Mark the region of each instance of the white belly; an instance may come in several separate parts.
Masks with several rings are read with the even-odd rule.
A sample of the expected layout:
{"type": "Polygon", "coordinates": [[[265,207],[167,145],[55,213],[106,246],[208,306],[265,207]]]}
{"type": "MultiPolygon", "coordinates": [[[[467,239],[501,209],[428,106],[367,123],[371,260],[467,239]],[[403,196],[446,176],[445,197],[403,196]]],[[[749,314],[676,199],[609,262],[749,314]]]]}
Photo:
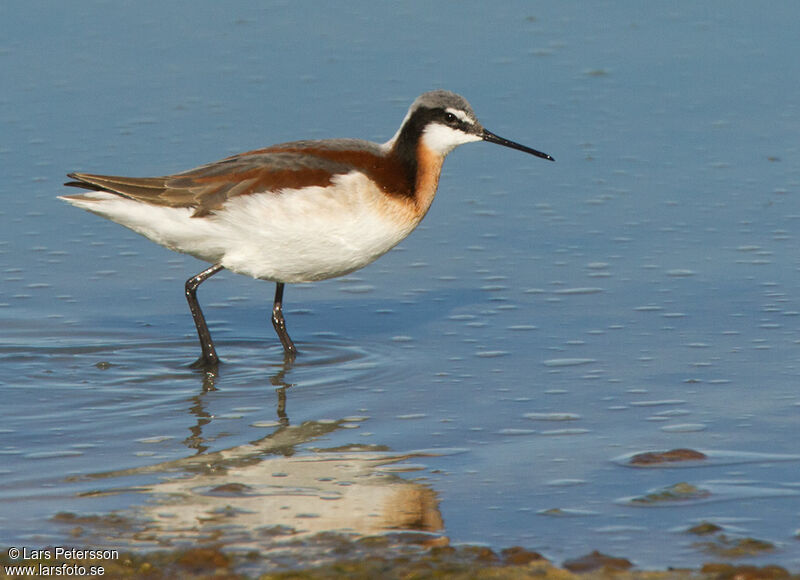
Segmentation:
{"type": "Polygon", "coordinates": [[[364,267],[388,251],[408,235],[418,223],[404,218],[400,210],[359,173],[338,177],[332,188],[314,187],[283,192],[279,194],[240,196],[228,202],[223,211],[213,218],[217,226],[234,240],[226,249],[220,263],[228,269],[257,278],[286,282],[298,282],[318,280],[339,276],[364,267]]]}

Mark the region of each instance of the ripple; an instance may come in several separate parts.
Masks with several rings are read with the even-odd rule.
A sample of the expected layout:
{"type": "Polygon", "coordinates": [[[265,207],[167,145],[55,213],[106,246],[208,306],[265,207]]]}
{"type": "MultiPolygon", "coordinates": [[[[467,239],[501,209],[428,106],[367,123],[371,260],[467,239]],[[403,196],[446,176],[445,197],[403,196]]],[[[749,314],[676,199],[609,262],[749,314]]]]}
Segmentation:
{"type": "Polygon", "coordinates": [[[22,455],[25,459],[44,459],[59,458],[81,456],[83,452],[75,450],[55,450],[51,451],[33,452],[22,455]]]}
{"type": "Polygon", "coordinates": [[[340,289],[341,292],[353,294],[362,294],[369,293],[375,290],[375,286],[367,284],[357,285],[344,287],[340,289]]]}
{"type": "Polygon", "coordinates": [[[501,350],[489,350],[485,351],[477,351],[474,353],[476,357],[481,358],[496,358],[506,356],[511,353],[507,351],[501,350]]]}
{"type": "Polygon", "coordinates": [[[531,429],[511,428],[504,428],[499,431],[498,434],[503,435],[510,435],[515,436],[536,434],[536,431],[531,429]]]}
{"type": "Polygon", "coordinates": [[[700,423],[683,423],[681,424],[676,424],[663,426],[660,430],[664,432],[671,433],[698,432],[703,431],[707,429],[707,425],[700,423]]]}
{"type": "Polygon", "coordinates": [[[166,435],[160,436],[154,436],[142,438],[135,440],[140,443],[147,444],[155,444],[174,439],[174,437],[166,435]]]}
{"type": "Polygon", "coordinates": [[[688,403],[686,400],[674,399],[666,399],[664,400],[654,400],[634,401],[630,403],[631,406],[642,407],[660,406],[673,405],[680,405],[688,403]]]}
{"type": "Polygon", "coordinates": [[[531,420],[540,421],[553,421],[557,422],[562,421],[571,421],[580,419],[580,415],[575,413],[561,412],[532,412],[523,414],[523,417],[531,420]]]}
{"type": "Polygon", "coordinates": [[[280,426],[280,422],[276,421],[258,421],[249,425],[255,428],[274,428],[280,426]]]}
{"type": "Polygon", "coordinates": [[[577,287],[575,288],[570,288],[560,289],[553,292],[554,294],[561,295],[586,295],[599,293],[603,292],[603,289],[598,287],[577,287]]]}
{"type": "Polygon", "coordinates": [[[569,487],[583,485],[587,484],[589,482],[587,480],[574,478],[567,478],[563,479],[556,479],[550,480],[545,482],[545,485],[552,487],[569,487]]]}
{"type": "Polygon", "coordinates": [[[590,430],[581,428],[567,428],[563,429],[558,429],[541,431],[540,435],[549,436],[563,436],[580,435],[590,433],[590,430]]]}
{"type": "Polygon", "coordinates": [[[588,358],[555,358],[543,361],[543,364],[548,367],[565,367],[578,366],[590,364],[597,362],[596,359],[588,358]]]}

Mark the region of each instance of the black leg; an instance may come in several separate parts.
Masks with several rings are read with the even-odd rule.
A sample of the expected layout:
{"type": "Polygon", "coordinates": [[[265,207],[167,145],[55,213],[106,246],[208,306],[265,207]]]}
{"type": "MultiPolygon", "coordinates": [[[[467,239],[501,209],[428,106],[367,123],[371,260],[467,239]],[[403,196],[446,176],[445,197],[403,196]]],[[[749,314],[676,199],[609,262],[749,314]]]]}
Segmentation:
{"type": "Polygon", "coordinates": [[[195,276],[187,280],[185,286],[185,293],[196,327],[202,351],[202,356],[191,366],[198,367],[216,367],[219,362],[208,328],[201,309],[196,297],[196,291],[199,285],[208,278],[222,270],[223,266],[217,264],[201,272],[195,276]]]}
{"type": "Polygon", "coordinates": [[[290,337],[287,331],[284,317],[282,311],[282,304],[284,287],[284,283],[278,282],[276,285],[275,297],[272,314],[272,322],[278,336],[284,349],[287,360],[293,360],[297,352],[297,350],[290,337]]]}

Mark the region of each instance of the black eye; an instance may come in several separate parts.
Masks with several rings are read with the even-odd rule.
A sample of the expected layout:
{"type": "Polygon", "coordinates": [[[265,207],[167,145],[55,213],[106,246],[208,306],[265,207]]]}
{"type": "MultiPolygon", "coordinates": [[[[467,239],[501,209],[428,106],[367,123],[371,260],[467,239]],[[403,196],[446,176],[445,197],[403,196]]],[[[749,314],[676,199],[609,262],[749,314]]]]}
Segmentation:
{"type": "Polygon", "coordinates": [[[458,119],[454,114],[447,112],[446,112],[444,117],[446,122],[449,124],[453,125],[458,124],[458,119]]]}

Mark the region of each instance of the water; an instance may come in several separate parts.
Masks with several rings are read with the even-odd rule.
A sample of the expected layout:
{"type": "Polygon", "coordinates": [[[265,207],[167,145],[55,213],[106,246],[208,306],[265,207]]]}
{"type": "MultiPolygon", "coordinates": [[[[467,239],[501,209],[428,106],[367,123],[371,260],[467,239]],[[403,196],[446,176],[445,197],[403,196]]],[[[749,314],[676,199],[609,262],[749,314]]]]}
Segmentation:
{"type": "Polygon", "coordinates": [[[3,173],[0,246],[0,382],[6,395],[0,428],[0,544],[39,547],[61,543],[142,548],[220,537],[226,545],[278,553],[282,541],[330,530],[369,534],[401,528],[499,548],[519,544],[559,561],[599,549],[647,567],[686,566],[721,558],[685,530],[703,521],[717,523],[726,537],[768,540],[776,549],[743,560],[800,569],[799,364],[797,225],[800,221],[796,37],[794,4],[711,3],[656,7],[636,3],[570,4],[483,3],[322,6],[309,10],[292,3],[81,3],[78,7],[29,2],[4,4],[0,18],[0,167],[3,173]],[[286,289],[287,324],[303,354],[287,368],[267,319],[273,286],[226,273],[208,281],[198,293],[224,363],[215,377],[187,368],[199,351],[181,285],[204,264],[168,252],[120,227],[55,201],[67,170],[144,175],[178,171],[237,152],[301,137],[355,136],[382,141],[392,136],[414,96],[440,86],[466,95],[489,130],[553,154],[555,165],[487,144],[464,145],[446,161],[438,197],[419,230],[379,262],[347,278],[286,289]],[[633,454],[678,448],[701,451],[707,461],[637,469],[625,461],[633,454]],[[683,482],[707,493],[684,501],[644,502],[683,482]]]}

